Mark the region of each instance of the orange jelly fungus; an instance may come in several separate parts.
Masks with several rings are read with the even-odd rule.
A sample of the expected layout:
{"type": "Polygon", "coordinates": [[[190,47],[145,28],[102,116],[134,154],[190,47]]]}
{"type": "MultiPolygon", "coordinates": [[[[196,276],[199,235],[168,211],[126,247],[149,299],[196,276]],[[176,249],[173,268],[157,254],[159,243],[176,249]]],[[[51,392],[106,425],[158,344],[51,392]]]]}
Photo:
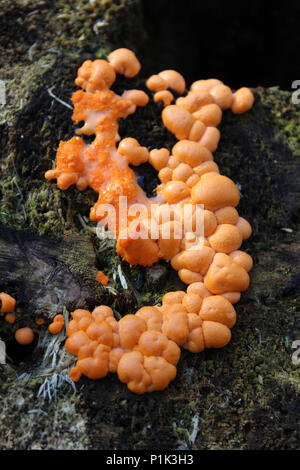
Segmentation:
{"type": "Polygon", "coordinates": [[[15,319],[15,314],[13,313],[7,313],[5,316],[5,321],[10,324],[13,324],[14,323],[16,318],[15,319]]]}
{"type": "Polygon", "coordinates": [[[0,314],[2,315],[5,313],[12,313],[15,309],[16,301],[13,297],[6,293],[2,292],[1,294],[0,292],[1,309],[0,314]]]}
{"type": "MultiPolygon", "coordinates": [[[[240,199],[239,190],[232,180],[221,174],[212,154],[217,148],[220,138],[219,124],[226,109],[238,114],[250,110],[255,100],[249,88],[241,88],[234,93],[218,79],[197,80],[186,93],[186,84],[182,75],[173,70],[166,70],[150,77],[145,84],[154,93],[154,101],[163,101],[162,123],[178,140],[172,149],[162,148],[149,150],[131,136],[124,139],[116,146],[118,139],[118,120],[135,112],[137,106],[147,106],[149,96],[140,90],[127,90],[120,96],[109,90],[118,73],[130,78],[136,75],[141,67],[134,53],[126,49],[119,49],[110,53],[107,60],[85,61],[79,69],[75,83],[83,89],[74,93],[72,99],[74,106],[73,120],[77,125],[81,120],[85,123],[77,132],[77,136],[66,142],[60,142],[57,152],[56,167],[45,174],[47,180],[55,179],[63,191],[75,183],[79,191],[91,186],[98,194],[98,200],[90,212],[91,219],[100,223],[104,216],[98,209],[101,203],[109,203],[119,210],[119,196],[126,196],[128,206],[140,201],[150,208],[153,200],[149,199],[138,185],[133,171],[129,166],[149,162],[157,171],[161,183],[157,188],[156,208],[153,216],[148,210],[146,220],[139,221],[138,228],[147,232],[154,218],[159,227],[155,237],[134,237],[135,217],[129,218],[125,237],[120,227],[116,227],[117,251],[127,263],[149,266],[161,259],[169,261],[187,287],[186,291],[169,292],[163,297],[161,306],[142,307],[134,314],[129,314],[117,321],[110,306],[98,306],[91,312],[80,309],[74,311],[67,328],[66,350],[77,357],[77,362],[70,372],[71,379],[78,381],[83,374],[92,379],[104,378],[108,373],[116,373],[132,392],[140,394],[166,388],[176,375],[176,368],[182,348],[197,354],[207,348],[221,348],[230,341],[232,328],[236,321],[236,312],[233,306],[240,298],[241,292],[247,289],[250,281],[248,273],[253,264],[251,256],[240,250],[242,242],[251,235],[251,225],[238,214],[236,207],[240,199]],[[199,210],[198,203],[204,206],[204,240],[194,224],[199,210]],[[188,202],[192,209],[190,214],[191,230],[186,230],[179,216],[188,202]],[[95,135],[93,142],[87,146],[80,134],[95,135]],[[165,221],[164,215],[170,204],[173,209],[171,220],[165,221]],[[161,235],[166,227],[171,232],[168,240],[161,235]],[[174,91],[181,96],[171,105],[174,95],[169,90],[174,91]]],[[[56,320],[48,327],[55,330],[64,324],[56,320]]],[[[103,283],[103,273],[99,272],[96,279],[103,283]]]]}
{"type": "Polygon", "coordinates": [[[27,327],[26,327],[24,328],[23,328],[16,330],[15,334],[15,338],[18,343],[22,345],[28,345],[32,343],[34,339],[34,333],[32,329],[27,327]]]}
{"type": "Polygon", "coordinates": [[[105,286],[107,285],[109,281],[109,277],[105,275],[102,271],[98,271],[96,278],[96,281],[100,283],[105,286]]]}
{"type": "Polygon", "coordinates": [[[53,321],[48,327],[49,332],[53,334],[57,334],[60,333],[63,328],[65,323],[64,318],[62,314],[57,314],[53,319],[53,321]]]}

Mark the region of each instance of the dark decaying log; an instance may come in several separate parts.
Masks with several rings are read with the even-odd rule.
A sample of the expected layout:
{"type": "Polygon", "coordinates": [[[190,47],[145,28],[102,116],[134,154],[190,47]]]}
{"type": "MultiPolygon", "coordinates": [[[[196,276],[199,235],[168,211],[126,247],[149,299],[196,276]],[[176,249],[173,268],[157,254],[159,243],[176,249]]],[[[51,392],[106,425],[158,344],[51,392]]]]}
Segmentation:
{"type": "Polygon", "coordinates": [[[96,266],[96,258],[92,242],[88,236],[76,234],[70,234],[59,239],[42,236],[30,230],[16,230],[0,225],[0,282],[2,289],[15,293],[19,307],[26,312],[30,312],[34,317],[45,314],[51,317],[65,307],[70,310],[87,307],[93,302],[99,302],[107,300],[95,278],[97,273],[96,266]]]}

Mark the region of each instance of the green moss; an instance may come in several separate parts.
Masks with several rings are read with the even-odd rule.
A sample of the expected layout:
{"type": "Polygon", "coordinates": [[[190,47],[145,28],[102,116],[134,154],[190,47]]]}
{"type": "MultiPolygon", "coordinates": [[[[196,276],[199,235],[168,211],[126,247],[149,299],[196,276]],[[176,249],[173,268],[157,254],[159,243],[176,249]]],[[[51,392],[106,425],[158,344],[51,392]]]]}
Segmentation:
{"type": "Polygon", "coordinates": [[[30,227],[38,230],[40,234],[51,233],[57,236],[63,233],[66,225],[66,221],[63,212],[62,201],[64,197],[62,192],[59,189],[49,185],[48,183],[45,183],[32,190],[28,193],[26,202],[25,203],[25,209],[29,222],[30,227]]]}
{"type": "Polygon", "coordinates": [[[91,54],[98,57],[111,50],[111,42],[119,38],[120,42],[130,41],[134,42],[134,34],[131,30],[130,20],[134,17],[139,18],[140,12],[134,3],[123,0],[116,1],[110,0],[97,0],[90,2],[83,0],[77,0],[70,2],[59,0],[54,3],[50,0],[41,2],[17,0],[13,2],[3,0],[1,7],[0,18],[2,29],[0,34],[2,47],[0,54],[3,58],[3,62],[10,63],[25,57],[28,62],[38,59],[47,53],[72,57],[76,60],[80,54],[91,54]]]}
{"type": "Polygon", "coordinates": [[[300,132],[300,114],[299,105],[293,104],[292,100],[292,96],[290,92],[283,92],[277,87],[272,87],[265,93],[261,93],[262,102],[268,109],[272,118],[276,121],[278,126],[276,135],[278,139],[281,139],[286,142],[295,156],[299,156],[300,132]],[[280,100],[275,96],[280,95],[280,100]]]}
{"type": "Polygon", "coordinates": [[[7,175],[0,180],[1,199],[0,203],[1,221],[6,224],[16,228],[20,228],[24,225],[26,218],[26,214],[25,210],[24,201],[21,189],[21,183],[20,179],[16,176],[11,176],[7,175]]]}

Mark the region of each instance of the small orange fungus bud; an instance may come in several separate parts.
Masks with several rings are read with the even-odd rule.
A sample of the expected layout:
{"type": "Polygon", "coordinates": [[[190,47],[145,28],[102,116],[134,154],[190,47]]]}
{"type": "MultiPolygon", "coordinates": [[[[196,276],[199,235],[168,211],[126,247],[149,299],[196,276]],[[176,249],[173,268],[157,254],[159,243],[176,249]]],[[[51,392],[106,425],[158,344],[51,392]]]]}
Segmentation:
{"type": "Polygon", "coordinates": [[[224,85],[218,85],[216,86],[210,90],[210,94],[214,100],[217,105],[223,110],[229,109],[231,107],[233,98],[232,92],[230,88],[228,86],[224,85]]]}
{"type": "Polygon", "coordinates": [[[143,107],[147,105],[149,101],[149,97],[148,96],[145,92],[141,90],[133,89],[134,90],[129,90],[125,91],[122,95],[122,99],[123,98],[130,101],[134,104],[139,107],[143,107]]]}
{"type": "Polygon", "coordinates": [[[74,355],[78,355],[79,350],[84,346],[88,345],[90,341],[90,340],[87,334],[82,330],[76,330],[78,331],[73,331],[73,333],[68,338],[65,344],[65,346],[68,352],[74,355]]]}
{"type": "Polygon", "coordinates": [[[149,330],[161,331],[162,319],[162,314],[159,309],[155,307],[146,306],[141,308],[136,312],[136,316],[141,317],[146,323],[148,331],[149,330]]]}
{"type": "Polygon", "coordinates": [[[123,75],[128,78],[132,78],[138,74],[141,68],[141,65],[133,51],[125,48],[122,48],[115,50],[108,55],[108,60],[112,66],[116,73],[123,75]]]}
{"type": "Polygon", "coordinates": [[[165,201],[170,204],[176,203],[186,198],[190,195],[190,191],[187,185],[182,181],[170,181],[168,182],[167,182],[165,187],[163,190],[163,196],[165,201]]]}
{"type": "Polygon", "coordinates": [[[161,90],[163,91],[159,91],[154,94],[154,101],[157,102],[162,101],[162,102],[164,106],[165,107],[170,105],[174,99],[174,97],[172,93],[170,91],[166,90],[161,90]]]}
{"type": "Polygon", "coordinates": [[[78,75],[75,81],[76,85],[84,89],[88,92],[92,93],[98,91],[108,88],[113,84],[116,78],[115,72],[113,68],[107,61],[103,60],[96,60],[92,62],[91,60],[86,60],[78,70],[78,75]]]}
{"type": "Polygon", "coordinates": [[[107,285],[109,281],[109,277],[107,276],[100,270],[100,272],[99,270],[96,277],[96,281],[100,283],[105,286],[107,285]]]}
{"type": "Polygon", "coordinates": [[[139,340],[139,349],[144,356],[161,356],[174,365],[176,365],[180,357],[180,349],[176,343],[168,339],[166,335],[160,332],[156,331],[145,331],[141,336],[139,340]]]}
{"type": "Polygon", "coordinates": [[[168,162],[168,167],[169,167],[174,170],[180,163],[180,160],[172,155],[171,155],[168,162]]]}
{"type": "Polygon", "coordinates": [[[164,313],[164,321],[162,327],[162,332],[170,339],[174,341],[177,345],[182,345],[186,342],[188,335],[189,331],[188,326],[188,320],[187,313],[182,308],[182,311],[174,312],[168,312],[164,313]]]}
{"type": "Polygon", "coordinates": [[[237,211],[234,207],[228,206],[218,210],[214,213],[217,218],[218,224],[230,224],[234,225],[238,223],[239,215],[237,211]]]}
{"type": "Polygon", "coordinates": [[[215,127],[221,122],[222,116],[222,111],[220,107],[216,104],[208,104],[204,106],[199,110],[193,113],[194,118],[198,119],[206,125],[206,126],[215,127]]]}
{"type": "Polygon", "coordinates": [[[252,232],[252,228],[248,221],[245,219],[241,217],[239,217],[237,222],[236,225],[236,226],[240,231],[242,235],[243,239],[247,239],[251,236],[252,232]]]}
{"type": "Polygon", "coordinates": [[[125,156],[129,164],[137,166],[148,161],[149,155],[147,148],[140,145],[136,139],[128,137],[124,139],[119,143],[118,150],[120,154],[125,156]]]}
{"type": "Polygon", "coordinates": [[[181,163],[175,168],[172,175],[172,179],[175,181],[184,181],[184,182],[193,174],[193,170],[191,166],[187,164],[183,163],[181,163]]]}
{"type": "Polygon", "coordinates": [[[238,89],[237,91],[233,96],[232,109],[233,113],[237,114],[241,114],[247,111],[252,108],[254,101],[254,97],[250,89],[245,87],[238,89]]]}
{"type": "Polygon", "coordinates": [[[150,152],[149,157],[149,163],[158,171],[159,171],[165,167],[166,167],[169,159],[170,154],[169,150],[165,148],[160,148],[162,149],[154,149],[150,152]]]}
{"type": "Polygon", "coordinates": [[[63,315],[59,314],[53,318],[53,322],[49,325],[48,329],[50,333],[54,334],[58,334],[63,328],[65,321],[64,323],[64,319],[63,315]]]}
{"type": "Polygon", "coordinates": [[[174,304],[181,303],[185,295],[185,292],[183,291],[176,291],[174,292],[170,292],[164,295],[162,300],[164,305],[167,304],[174,304]]]}
{"type": "Polygon", "coordinates": [[[203,282],[197,282],[190,284],[187,289],[187,293],[193,293],[198,295],[203,299],[206,297],[211,295],[211,294],[206,288],[203,282]]]}
{"type": "Polygon", "coordinates": [[[214,172],[219,173],[219,169],[217,164],[215,162],[211,161],[206,161],[201,164],[195,167],[194,168],[194,172],[200,177],[204,174],[214,172]]]}
{"type": "Polygon", "coordinates": [[[205,345],[208,348],[221,348],[228,344],[231,338],[231,332],[229,328],[224,324],[213,321],[204,321],[202,326],[205,345]]]}
{"type": "Polygon", "coordinates": [[[193,124],[188,137],[190,141],[191,140],[196,142],[199,141],[200,141],[203,136],[205,132],[206,128],[205,124],[199,120],[196,120],[193,124]]]}
{"type": "Polygon", "coordinates": [[[198,295],[194,293],[188,293],[184,295],[183,302],[182,302],[184,307],[186,308],[187,312],[192,313],[196,313],[198,314],[200,310],[202,302],[202,298],[198,295]]]}
{"type": "Polygon", "coordinates": [[[179,239],[175,239],[173,235],[171,234],[169,239],[160,239],[158,242],[159,250],[159,256],[164,259],[168,261],[179,252],[180,248],[181,240],[179,239]]]}
{"type": "Polygon", "coordinates": [[[69,374],[70,378],[75,382],[78,382],[80,379],[82,375],[82,372],[77,368],[79,367],[74,367],[70,370],[69,374]]]}
{"type": "Polygon", "coordinates": [[[203,106],[208,104],[213,103],[213,99],[207,91],[201,90],[202,91],[189,92],[186,97],[181,97],[176,100],[176,105],[177,105],[185,109],[191,113],[193,113],[197,111],[203,106]]]}
{"type": "Polygon", "coordinates": [[[147,391],[147,387],[151,384],[151,377],[147,372],[144,367],[144,356],[138,351],[133,351],[124,354],[121,358],[118,365],[118,376],[121,382],[126,383],[129,389],[133,392],[139,394],[145,393],[147,391]]]}
{"type": "Polygon", "coordinates": [[[15,314],[13,313],[9,313],[5,315],[5,321],[10,324],[13,324],[15,321],[15,314]]]}
{"type": "Polygon", "coordinates": [[[173,269],[179,270],[184,268],[186,269],[202,275],[205,275],[212,260],[214,255],[214,249],[204,246],[199,249],[184,250],[173,258],[171,262],[173,269]]]}
{"type": "Polygon", "coordinates": [[[248,272],[250,271],[253,265],[253,261],[251,256],[244,252],[239,250],[231,252],[229,256],[237,263],[239,264],[248,272]]]}
{"type": "Polygon", "coordinates": [[[189,336],[188,334],[187,342],[182,346],[191,352],[196,353],[203,351],[205,347],[203,332],[202,326],[203,322],[199,315],[194,313],[189,313],[188,316],[189,336]]]}
{"type": "Polygon", "coordinates": [[[229,253],[237,249],[241,246],[242,242],[242,236],[240,230],[236,226],[228,224],[222,224],[217,227],[215,231],[209,238],[209,242],[212,247],[216,252],[229,253]]]}
{"type": "Polygon", "coordinates": [[[200,144],[196,142],[194,142],[187,140],[181,140],[175,144],[172,150],[174,156],[178,158],[179,160],[184,162],[192,167],[198,166],[205,161],[209,161],[212,160],[212,155],[210,151],[200,144]]]}
{"type": "Polygon", "coordinates": [[[174,70],[166,70],[159,73],[159,76],[164,79],[167,83],[168,84],[168,88],[175,90],[178,94],[182,94],[184,92],[185,88],[185,81],[182,75],[176,71],[174,70]]]}
{"type": "Polygon", "coordinates": [[[22,345],[28,345],[32,343],[34,339],[34,333],[32,329],[27,327],[26,327],[24,328],[23,328],[16,330],[15,334],[15,338],[18,343],[22,345]]]}
{"type": "Polygon", "coordinates": [[[207,127],[204,133],[198,142],[202,145],[212,152],[213,152],[217,149],[220,138],[221,135],[219,130],[215,127],[207,127]]]}
{"type": "Polygon", "coordinates": [[[157,245],[154,240],[148,239],[143,239],[139,238],[135,240],[128,238],[124,240],[120,238],[117,243],[117,253],[121,255],[129,264],[134,265],[139,264],[145,266],[150,266],[158,260],[158,254],[159,250],[157,245]]]}
{"type": "Polygon", "coordinates": [[[228,300],[231,304],[235,304],[236,303],[240,300],[241,296],[241,293],[239,292],[226,292],[228,293],[223,293],[222,296],[228,300]]]}
{"type": "Polygon", "coordinates": [[[196,119],[187,111],[175,105],[171,105],[164,108],[162,115],[162,119],[165,126],[171,132],[175,135],[177,139],[187,139],[190,133],[192,127],[196,119]]]}
{"type": "Polygon", "coordinates": [[[121,346],[125,349],[132,349],[137,343],[141,335],[146,329],[146,322],[140,317],[133,315],[129,314],[122,318],[119,322],[119,326],[120,342],[121,346]]]}
{"type": "Polygon", "coordinates": [[[166,168],[163,168],[159,171],[158,176],[160,180],[163,184],[165,184],[170,181],[171,181],[173,172],[171,168],[170,168],[164,167],[166,168]]]}
{"type": "Polygon", "coordinates": [[[1,314],[7,313],[11,313],[14,311],[16,303],[16,301],[13,297],[6,293],[2,292],[0,293],[1,309],[1,314]]]}
{"type": "Polygon", "coordinates": [[[197,282],[202,282],[203,280],[203,276],[198,273],[192,271],[185,268],[178,270],[178,274],[180,278],[183,282],[187,284],[191,284],[197,282]]]}
{"type": "Polygon", "coordinates": [[[151,78],[150,76],[146,82],[146,85],[148,89],[154,92],[157,92],[165,90],[168,88],[168,84],[161,76],[157,75],[152,75],[151,78]]]}
{"type": "Polygon", "coordinates": [[[200,179],[200,177],[194,173],[186,180],[186,182],[187,186],[191,189],[200,179]]]}
{"type": "Polygon", "coordinates": [[[200,180],[191,190],[191,194],[193,202],[204,204],[206,209],[214,211],[227,206],[234,206],[238,205],[240,198],[239,192],[232,180],[225,176],[214,173],[207,173],[202,176],[200,180]]]}
{"type": "Polygon", "coordinates": [[[223,324],[230,328],[232,328],[236,322],[236,313],[234,308],[230,302],[222,296],[218,295],[215,295],[204,298],[202,304],[201,309],[199,314],[203,321],[209,321],[218,322],[223,324]]]}
{"type": "Polygon", "coordinates": [[[247,289],[250,281],[249,276],[245,269],[240,265],[233,261],[227,254],[221,253],[217,253],[214,258],[205,278],[205,287],[214,294],[221,294],[229,292],[243,291],[247,289]]]}
{"type": "Polygon", "coordinates": [[[220,80],[216,79],[207,79],[205,80],[199,80],[195,82],[191,85],[191,90],[194,91],[206,91],[208,92],[218,85],[222,85],[222,83],[220,80]]]}
{"type": "Polygon", "coordinates": [[[206,210],[204,210],[204,236],[207,237],[213,234],[215,231],[217,227],[217,220],[213,212],[206,210]]]}

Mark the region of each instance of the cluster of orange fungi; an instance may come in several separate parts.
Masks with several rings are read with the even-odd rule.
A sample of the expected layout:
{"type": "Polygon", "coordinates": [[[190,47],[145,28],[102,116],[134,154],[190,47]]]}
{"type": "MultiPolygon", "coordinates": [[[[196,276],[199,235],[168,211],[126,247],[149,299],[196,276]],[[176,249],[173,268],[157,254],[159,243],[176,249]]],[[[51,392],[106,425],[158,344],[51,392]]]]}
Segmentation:
{"type": "MultiPolygon", "coordinates": [[[[16,299],[10,295],[2,291],[0,294],[1,309],[0,310],[0,316],[4,316],[6,322],[12,325],[15,323],[16,319],[15,311],[16,307],[16,299]]],[[[24,345],[28,345],[32,343],[35,337],[34,332],[32,328],[26,327],[16,329],[15,334],[15,339],[19,344],[24,345]]],[[[62,314],[58,314],[53,318],[52,323],[49,324],[48,329],[50,333],[54,334],[58,334],[63,328],[65,324],[64,318],[62,314]]],[[[37,326],[42,326],[45,322],[44,318],[39,317],[35,319],[35,321],[37,326]]]]}
{"type": "MultiPolygon", "coordinates": [[[[161,259],[169,261],[187,287],[186,291],[169,292],[162,298],[162,306],[144,306],[134,314],[129,314],[117,321],[108,305],[96,307],[92,313],[80,309],[73,312],[67,331],[66,349],[79,358],[70,372],[71,379],[78,381],[83,374],[92,379],[101,378],[114,371],[131,391],[139,394],[164,389],[176,375],[176,365],[180,357],[181,347],[195,353],[200,352],[207,348],[221,348],[230,341],[232,328],[236,321],[236,312],[232,304],[239,301],[241,291],[246,290],[249,284],[248,272],[252,266],[252,257],[239,249],[243,241],[251,235],[251,226],[236,210],[240,197],[238,188],[229,177],[220,175],[218,166],[213,160],[212,152],[216,150],[220,137],[219,125],[224,110],[229,109],[236,114],[244,113],[252,107],[255,98],[248,88],[242,88],[233,93],[230,88],[217,79],[195,81],[187,93],[185,81],[181,74],[173,70],[165,70],[147,80],[146,85],[154,94],[154,101],[163,103],[162,120],[164,125],[179,140],[171,150],[164,148],[149,150],[132,137],[121,140],[118,145],[118,120],[134,113],[137,106],[147,106],[149,96],[141,90],[126,90],[120,97],[109,89],[119,73],[130,79],[138,73],[141,66],[134,53],[126,48],[112,51],[107,60],[85,61],[79,69],[75,83],[82,88],[71,96],[74,105],[73,122],[85,121],[83,127],[77,130],[77,136],[66,142],[60,142],[57,152],[56,167],[45,174],[47,179],[57,179],[58,187],[65,190],[75,183],[79,191],[91,186],[100,196],[90,213],[90,219],[101,223],[103,215],[96,212],[101,203],[110,203],[118,210],[119,196],[127,196],[128,206],[140,201],[149,207],[156,202],[155,219],[159,226],[158,236],[143,238],[131,237],[131,226],[136,220],[129,218],[125,237],[116,227],[117,251],[127,263],[149,266],[161,259]],[[157,171],[161,183],[157,188],[157,198],[149,199],[137,184],[135,175],[129,165],[139,165],[148,161],[157,171]],[[204,206],[204,239],[196,230],[186,231],[178,216],[188,202],[192,207],[192,221],[200,204],[204,206]],[[95,135],[94,141],[88,146],[79,134],[95,135]],[[168,240],[161,236],[166,223],[171,234],[168,240]],[[171,206],[171,220],[164,221],[163,214],[171,206]],[[175,91],[179,96],[173,104],[175,91]]],[[[150,211],[141,223],[146,231],[151,227],[150,211]]]]}
{"type": "MultiPolygon", "coordinates": [[[[13,297],[8,294],[4,292],[1,292],[0,295],[1,308],[0,312],[0,316],[5,316],[5,321],[10,324],[14,323],[16,319],[15,313],[16,301],[13,297]]],[[[34,333],[32,329],[28,327],[24,327],[16,330],[15,333],[15,339],[19,344],[24,345],[28,345],[32,343],[34,339],[34,333]]]]}

